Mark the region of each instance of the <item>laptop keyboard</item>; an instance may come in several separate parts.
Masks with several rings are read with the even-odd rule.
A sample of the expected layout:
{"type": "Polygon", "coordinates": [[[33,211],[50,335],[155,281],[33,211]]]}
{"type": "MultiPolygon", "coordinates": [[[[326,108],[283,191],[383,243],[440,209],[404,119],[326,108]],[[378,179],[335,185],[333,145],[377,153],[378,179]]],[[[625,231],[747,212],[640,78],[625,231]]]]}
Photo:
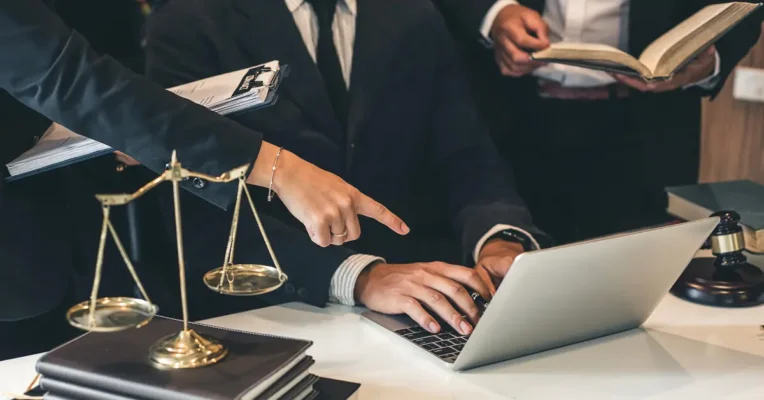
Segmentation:
{"type": "Polygon", "coordinates": [[[467,341],[467,337],[458,333],[450,327],[446,326],[437,334],[433,334],[418,326],[408,328],[395,331],[395,333],[410,341],[446,362],[453,363],[463,348],[467,341]]]}

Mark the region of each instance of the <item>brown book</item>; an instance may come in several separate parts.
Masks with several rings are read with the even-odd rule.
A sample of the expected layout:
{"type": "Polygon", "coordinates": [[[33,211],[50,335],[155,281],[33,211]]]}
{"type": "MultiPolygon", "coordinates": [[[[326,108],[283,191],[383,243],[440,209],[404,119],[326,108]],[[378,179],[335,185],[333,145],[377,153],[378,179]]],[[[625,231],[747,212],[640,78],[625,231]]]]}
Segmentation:
{"type": "Polygon", "coordinates": [[[647,81],[658,81],[668,79],[696,56],[709,47],[730,30],[760,7],[762,3],[732,2],[730,3],[716,4],[705,7],[651,43],[638,58],[616,48],[607,45],[587,43],[558,42],[546,49],[532,54],[532,58],[537,61],[564,64],[640,77],[647,81]]]}

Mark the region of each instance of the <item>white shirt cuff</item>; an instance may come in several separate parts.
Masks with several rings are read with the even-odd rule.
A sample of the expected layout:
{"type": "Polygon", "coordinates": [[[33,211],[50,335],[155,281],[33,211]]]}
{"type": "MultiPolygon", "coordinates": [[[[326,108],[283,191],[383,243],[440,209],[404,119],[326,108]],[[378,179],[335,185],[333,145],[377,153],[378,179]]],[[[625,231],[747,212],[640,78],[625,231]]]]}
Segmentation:
{"type": "Polygon", "coordinates": [[[698,87],[702,89],[711,90],[717,85],[721,67],[721,62],[719,53],[716,50],[715,55],[715,68],[713,74],[697,82],[683,86],[684,90],[685,89],[693,87],[698,87]]]}
{"type": "Polygon", "coordinates": [[[531,234],[524,230],[510,225],[501,224],[497,224],[484,235],[480,239],[474,249],[473,256],[475,262],[477,264],[480,252],[488,239],[495,234],[505,230],[513,230],[517,232],[521,233],[527,236],[532,242],[534,249],[538,249],[541,247],[537,241],[531,234]]]}
{"type": "Polygon", "coordinates": [[[505,7],[511,5],[515,5],[519,3],[515,0],[498,0],[489,10],[486,14],[483,20],[480,30],[481,35],[485,45],[489,47],[493,46],[493,42],[490,36],[491,30],[496,18],[501,10],[505,7]]]}
{"type": "Polygon", "coordinates": [[[376,256],[359,254],[355,254],[347,258],[339,267],[335,272],[330,282],[329,295],[329,302],[338,303],[349,306],[355,306],[354,291],[357,278],[364,269],[373,263],[378,262],[385,262],[384,259],[376,256]]]}

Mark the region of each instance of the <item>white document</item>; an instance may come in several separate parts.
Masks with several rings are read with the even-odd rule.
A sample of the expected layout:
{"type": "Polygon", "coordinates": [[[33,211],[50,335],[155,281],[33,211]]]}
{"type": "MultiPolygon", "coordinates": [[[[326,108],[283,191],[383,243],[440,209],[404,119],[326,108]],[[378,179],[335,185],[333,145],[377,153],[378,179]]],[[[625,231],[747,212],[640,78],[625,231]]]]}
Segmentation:
{"type": "MultiPolygon", "coordinates": [[[[273,61],[268,63],[204,79],[167,89],[179,96],[194,102],[222,115],[256,108],[267,104],[272,99],[280,78],[281,69],[278,61],[273,61]]],[[[67,165],[110,152],[111,147],[78,134],[54,122],[41,138],[36,145],[6,165],[9,171],[11,180],[30,174],[67,165]]]]}

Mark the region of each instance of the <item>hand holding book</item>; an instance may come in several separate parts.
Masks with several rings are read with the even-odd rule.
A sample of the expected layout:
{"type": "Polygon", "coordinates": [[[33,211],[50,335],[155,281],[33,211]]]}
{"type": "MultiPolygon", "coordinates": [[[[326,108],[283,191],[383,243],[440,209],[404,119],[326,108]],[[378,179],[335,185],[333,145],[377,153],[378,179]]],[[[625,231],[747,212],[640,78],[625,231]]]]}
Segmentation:
{"type": "Polygon", "coordinates": [[[548,36],[548,26],[539,13],[534,10],[517,4],[513,4],[505,7],[498,13],[491,28],[490,35],[495,44],[494,52],[496,61],[503,75],[518,77],[528,74],[544,64],[532,60],[530,53],[548,48],[550,44],[548,36]]]}
{"type": "Polygon", "coordinates": [[[703,54],[718,40],[757,10],[762,4],[743,2],[732,2],[706,6],[655,40],[637,57],[611,46],[595,43],[585,43],[561,42],[552,44],[548,48],[531,53],[531,58],[537,61],[562,64],[632,76],[648,82],[672,81],[677,75],[684,74],[675,81],[666,85],[654,85],[661,89],[676,88],[678,82],[688,81],[690,76],[699,75],[707,68],[710,54],[703,54]]]}
{"type": "Polygon", "coordinates": [[[646,81],[641,78],[616,73],[612,74],[615,79],[621,83],[643,92],[652,92],[657,93],[675,90],[690,85],[700,82],[713,75],[715,69],[717,53],[715,46],[712,45],[697,56],[684,67],[667,80],[657,81],[646,81]]]}

